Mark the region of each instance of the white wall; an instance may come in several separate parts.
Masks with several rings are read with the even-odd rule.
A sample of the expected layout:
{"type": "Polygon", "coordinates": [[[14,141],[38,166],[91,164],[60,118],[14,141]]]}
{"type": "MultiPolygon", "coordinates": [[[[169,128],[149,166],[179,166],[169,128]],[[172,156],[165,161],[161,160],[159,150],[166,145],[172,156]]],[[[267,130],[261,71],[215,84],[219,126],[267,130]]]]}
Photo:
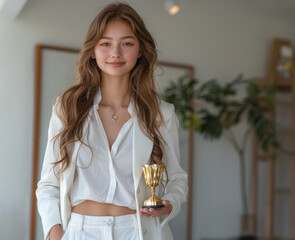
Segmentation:
{"type": "MultiPolygon", "coordinates": [[[[109,1],[86,0],[82,1],[76,0],[29,0],[22,12],[14,21],[0,14],[0,79],[1,83],[0,94],[1,117],[0,160],[0,239],[28,239],[29,233],[33,129],[34,101],[34,46],[38,43],[44,43],[79,48],[82,43],[89,24],[99,8],[109,1]]],[[[164,60],[192,64],[196,69],[196,77],[203,81],[216,76],[220,81],[225,82],[231,79],[241,72],[248,77],[254,76],[263,77],[266,69],[269,42],[274,37],[288,38],[295,42],[295,21],[284,14],[277,13],[272,17],[273,13],[255,5],[255,1],[231,0],[192,0],[182,1],[182,8],[178,15],[170,16],[165,12],[159,0],[134,0],[129,2],[140,13],[158,43],[160,61],[164,60]]],[[[238,167],[237,157],[229,144],[224,140],[213,142],[205,141],[196,133],[194,172],[193,240],[203,237],[224,237],[236,235],[238,231],[238,219],[241,209],[239,190],[238,167]]],[[[244,124],[235,129],[238,134],[246,128],[244,124]]],[[[264,5],[270,1],[261,1],[264,5]]]]}

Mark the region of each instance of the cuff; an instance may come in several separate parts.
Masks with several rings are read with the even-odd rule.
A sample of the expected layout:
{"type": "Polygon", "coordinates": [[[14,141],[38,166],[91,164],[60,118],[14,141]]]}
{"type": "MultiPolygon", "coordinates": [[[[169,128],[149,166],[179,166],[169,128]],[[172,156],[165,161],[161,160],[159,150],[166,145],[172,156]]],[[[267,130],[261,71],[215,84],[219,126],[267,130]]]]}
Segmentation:
{"type": "Polygon", "coordinates": [[[169,214],[162,216],[156,218],[156,220],[158,228],[162,229],[165,224],[167,223],[177,215],[175,204],[176,203],[172,202],[174,201],[168,198],[166,198],[162,200],[169,200],[171,205],[172,205],[172,209],[170,213],[171,214],[169,214]]]}
{"type": "Polygon", "coordinates": [[[55,222],[57,223],[53,223],[51,224],[46,226],[46,230],[44,227],[44,240],[49,240],[49,236],[50,230],[51,230],[53,226],[60,224],[61,226],[61,222],[55,222]]]}

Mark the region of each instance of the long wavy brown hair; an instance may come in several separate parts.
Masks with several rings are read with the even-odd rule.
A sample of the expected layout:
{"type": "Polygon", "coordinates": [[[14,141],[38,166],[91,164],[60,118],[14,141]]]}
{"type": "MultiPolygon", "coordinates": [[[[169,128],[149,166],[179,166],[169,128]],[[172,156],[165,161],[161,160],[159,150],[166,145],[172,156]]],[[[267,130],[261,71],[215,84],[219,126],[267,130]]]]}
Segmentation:
{"type": "MultiPolygon", "coordinates": [[[[164,164],[162,161],[164,140],[159,130],[160,126],[164,123],[162,115],[159,108],[159,101],[160,97],[156,90],[154,76],[154,69],[157,59],[157,52],[154,39],[146,28],[144,22],[134,9],[127,4],[119,3],[114,3],[107,6],[95,17],[90,26],[84,43],[79,55],[77,67],[77,80],[76,84],[66,90],[57,101],[58,106],[56,113],[60,119],[63,126],[59,133],[55,136],[54,143],[59,142],[60,159],[53,164],[53,168],[61,163],[60,173],[67,169],[70,163],[72,145],[77,141],[82,141],[83,129],[83,125],[93,104],[95,96],[100,88],[102,79],[101,71],[98,67],[95,59],[92,58],[95,46],[101,37],[107,25],[111,20],[116,18],[128,23],[134,33],[139,40],[141,55],[133,69],[131,70],[130,77],[129,91],[134,102],[136,114],[138,118],[141,129],[148,138],[154,142],[150,163],[164,164]]],[[[88,144],[81,142],[89,147],[88,144]]]]}

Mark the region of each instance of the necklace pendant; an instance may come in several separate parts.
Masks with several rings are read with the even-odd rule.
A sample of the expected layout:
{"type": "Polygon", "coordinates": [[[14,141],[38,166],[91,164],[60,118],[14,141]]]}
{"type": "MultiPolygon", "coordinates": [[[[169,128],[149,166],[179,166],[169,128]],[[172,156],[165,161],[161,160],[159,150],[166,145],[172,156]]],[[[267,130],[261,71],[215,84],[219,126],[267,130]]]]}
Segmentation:
{"type": "Polygon", "coordinates": [[[118,116],[114,113],[112,116],[112,120],[115,121],[119,120],[118,119],[118,116]]]}

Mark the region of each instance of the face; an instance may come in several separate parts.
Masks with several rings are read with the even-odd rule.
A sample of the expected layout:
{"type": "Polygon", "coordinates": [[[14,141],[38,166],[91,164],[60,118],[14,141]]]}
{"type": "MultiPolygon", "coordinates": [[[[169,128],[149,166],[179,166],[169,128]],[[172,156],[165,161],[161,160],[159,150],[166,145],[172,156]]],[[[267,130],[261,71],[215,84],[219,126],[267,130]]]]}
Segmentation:
{"type": "Polygon", "coordinates": [[[110,76],[122,77],[123,76],[129,76],[130,71],[132,70],[140,56],[139,46],[139,42],[132,30],[128,24],[118,19],[115,19],[110,21],[107,25],[105,30],[95,47],[94,50],[93,58],[95,58],[98,66],[101,69],[103,77],[110,76]]]}

